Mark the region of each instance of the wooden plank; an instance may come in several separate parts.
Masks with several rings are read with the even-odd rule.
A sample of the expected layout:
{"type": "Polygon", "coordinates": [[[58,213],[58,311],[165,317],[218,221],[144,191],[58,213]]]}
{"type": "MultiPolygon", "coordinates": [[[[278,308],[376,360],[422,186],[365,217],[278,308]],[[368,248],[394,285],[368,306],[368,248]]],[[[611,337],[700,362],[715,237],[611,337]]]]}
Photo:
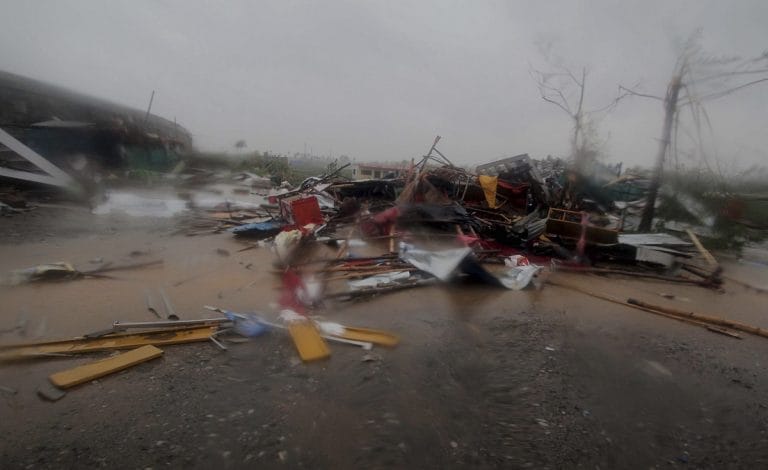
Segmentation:
{"type": "Polygon", "coordinates": [[[367,342],[390,347],[396,346],[399,342],[399,338],[393,334],[385,331],[363,328],[350,327],[344,326],[344,333],[333,335],[346,339],[357,341],[367,342]]]}
{"type": "Polygon", "coordinates": [[[210,337],[219,327],[215,326],[192,327],[173,330],[164,329],[139,333],[116,334],[97,338],[77,338],[73,339],[40,343],[30,343],[0,347],[0,361],[16,360],[50,354],[75,353],[133,348],[149,344],[155,345],[176,344],[200,341],[208,341],[210,337]]]}
{"type": "Polygon", "coordinates": [[[49,376],[49,380],[56,386],[65,389],[120,371],[141,363],[160,357],[164,352],[160,349],[151,345],[146,345],[136,349],[105,359],[56,373],[49,376]]]}
{"type": "Polygon", "coordinates": [[[698,280],[686,278],[679,276],[667,276],[646,272],[622,270],[617,269],[574,266],[561,265],[557,265],[556,271],[569,272],[591,273],[600,274],[614,274],[633,277],[645,278],[661,280],[669,282],[673,282],[697,284],[707,284],[698,280]]]}
{"type": "Polygon", "coordinates": [[[330,351],[327,345],[319,333],[316,326],[308,320],[289,322],[288,329],[301,359],[305,362],[310,362],[326,358],[330,356],[330,351]]]}
{"type": "Polygon", "coordinates": [[[637,299],[629,298],[626,302],[631,305],[636,305],[645,308],[661,312],[678,317],[691,319],[713,325],[741,331],[768,338],[768,330],[725,318],[700,314],[695,312],[676,309],[664,306],[660,306],[647,303],[637,299]]]}
{"type": "Polygon", "coordinates": [[[690,229],[686,229],[686,232],[698,250],[710,266],[718,266],[718,262],[714,257],[702,244],[696,235],[690,229]]]}
{"type": "Polygon", "coordinates": [[[731,330],[726,329],[715,326],[707,326],[707,330],[720,334],[728,336],[739,339],[743,338],[737,333],[731,330]]]}
{"type": "Polygon", "coordinates": [[[639,300],[630,298],[624,301],[609,295],[595,292],[590,290],[579,287],[548,280],[547,283],[556,286],[568,289],[611,302],[641,310],[658,315],[693,324],[707,328],[708,330],[723,334],[734,338],[741,339],[739,335],[727,330],[737,330],[768,338],[768,330],[763,329],[738,322],[716,317],[708,316],[650,304],[643,302],[639,300]],[[714,325],[717,329],[709,329],[714,325]]]}
{"type": "Polygon", "coordinates": [[[565,284],[548,279],[547,284],[575,291],[589,296],[618,304],[626,307],[630,307],[679,321],[703,327],[711,326],[709,324],[689,318],[668,314],[661,311],[645,308],[634,304],[628,303],[618,298],[605,294],[599,293],[576,286],[565,284]]]}

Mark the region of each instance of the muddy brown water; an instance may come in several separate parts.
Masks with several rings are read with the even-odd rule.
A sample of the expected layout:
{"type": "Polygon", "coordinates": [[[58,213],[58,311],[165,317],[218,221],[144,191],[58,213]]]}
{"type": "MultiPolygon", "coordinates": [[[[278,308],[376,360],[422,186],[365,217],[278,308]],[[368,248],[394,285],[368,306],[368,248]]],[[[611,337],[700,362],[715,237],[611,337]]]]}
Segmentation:
{"type": "MultiPolygon", "coordinates": [[[[704,329],[591,298],[553,286],[517,292],[461,284],[412,289],[357,303],[327,303],[321,315],[349,325],[387,329],[402,337],[397,348],[368,351],[333,343],[331,359],[316,364],[301,364],[288,337],[277,330],[223,352],[208,343],[168,346],[162,358],[72,389],[60,402],[41,401],[34,392],[49,374],[101,357],[53,358],[0,366],[0,385],[17,392],[0,391],[0,457],[3,468],[529,468],[640,468],[690,466],[697,468],[760,468],[768,461],[767,339],[747,336],[738,341],[704,329]]],[[[69,261],[86,270],[98,257],[116,264],[163,259],[163,266],[111,273],[117,279],[88,279],[0,288],[0,340],[4,343],[73,336],[108,327],[115,320],[152,321],[144,305],[144,290],[163,287],[182,319],[208,316],[201,306],[211,304],[238,311],[259,311],[274,318],[278,279],[271,273],[273,256],[264,248],[237,252],[243,246],[227,234],[193,237],[172,234],[178,220],[90,214],[85,210],[44,208],[0,222],[0,272],[52,261],[69,261]]],[[[555,273],[559,280],[609,294],[722,316],[768,328],[767,296],[727,282],[723,294],[692,286],[555,273]]],[[[725,272],[753,283],[765,278],[763,267],[732,262],[725,272]]]]}

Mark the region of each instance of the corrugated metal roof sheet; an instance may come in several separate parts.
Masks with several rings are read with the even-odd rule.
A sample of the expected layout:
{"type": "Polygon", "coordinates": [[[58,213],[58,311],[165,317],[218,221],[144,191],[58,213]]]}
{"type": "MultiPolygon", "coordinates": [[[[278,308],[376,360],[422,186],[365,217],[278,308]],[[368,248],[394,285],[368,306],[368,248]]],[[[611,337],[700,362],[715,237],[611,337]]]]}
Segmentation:
{"type": "Polygon", "coordinates": [[[669,234],[663,233],[640,233],[636,234],[619,234],[618,239],[619,243],[635,246],[652,245],[665,245],[692,246],[691,242],[686,241],[669,234]]]}

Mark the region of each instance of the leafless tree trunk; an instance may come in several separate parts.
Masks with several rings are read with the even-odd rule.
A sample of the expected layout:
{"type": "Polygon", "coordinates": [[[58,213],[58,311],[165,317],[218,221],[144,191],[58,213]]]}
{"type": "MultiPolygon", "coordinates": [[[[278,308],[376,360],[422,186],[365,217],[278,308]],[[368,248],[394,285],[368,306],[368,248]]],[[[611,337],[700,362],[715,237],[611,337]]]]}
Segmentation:
{"type": "Polygon", "coordinates": [[[638,230],[643,231],[651,230],[655,213],[655,204],[663,178],[664,166],[671,145],[673,129],[678,121],[679,110],[686,106],[697,106],[703,111],[703,102],[725,96],[742,89],[763,82],[768,82],[768,77],[763,77],[729,87],[731,80],[745,76],[764,75],[768,74],[768,52],[753,58],[728,57],[722,58],[704,56],[701,52],[699,44],[700,32],[696,32],[688,39],[678,60],[664,98],[641,93],[621,87],[627,94],[660,100],[664,103],[664,119],[659,147],[650,185],[638,230]],[[693,89],[701,86],[708,87],[710,91],[696,94],[693,89]],[[727,65],[727,70],[722,70],[727,65]]]}
{"type": "Polygon", "coordinates": [[[639,231],[650,231],[655,213],[655,203],[662,178],[664,164],[670,145],[672,133],[672,129],[678,108],[677,105],[680,89],[682,85],[682,77],[676,74],[670,82],[664,103],[665,117],[662,129],[662,136],[660,140],[653,176],[649,187],[645,206],[643,210],[639,227],[639,231]]]}
{"type": "Polygon", "coordinates": [[[582,67],[579,77],[566,67],[558,67],[556,72],[545,72],[531,68],[531,74],[538,87],[542,99],[556,106],[566,113],[572,122],[571,155],[577,172],[582,173],[587,169],[590,162],[598,152],[597,148],[598,144],[589,137],[587,131],[593,116],[611,109],[625,96],[629,94],[626,90],[620,90],[616,98],[605,106],[590,110],[585,109],[586,87],[588,72],[586,67],[582,67]]]}

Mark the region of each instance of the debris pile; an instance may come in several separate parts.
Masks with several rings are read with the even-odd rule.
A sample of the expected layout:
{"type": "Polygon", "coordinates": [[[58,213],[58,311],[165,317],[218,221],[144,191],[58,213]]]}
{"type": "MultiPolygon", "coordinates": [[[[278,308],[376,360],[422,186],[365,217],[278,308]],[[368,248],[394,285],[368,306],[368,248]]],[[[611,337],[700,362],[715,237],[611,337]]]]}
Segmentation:
{"type": "MultiPolygon", "coordinates": [[[[306,256],[308,244],[336,245],[338,250],[323,272],[335,274],[330,279],[358,279],[347,294],[358,299],[365,292],[382,292],[423,285],[434,280],[447,281],[453,271],[491,284],[504,285],[498,276],[487,272],[483,265],[509,265],[509,256],[522,256],[557,270],[663,279],[718,288],[721,282],[720,269],[692,232],[687,233],[688,241],[667,233],[631,234],[624,231],[625,218],[637,204],[620,200],[626,197],[616,192],[620,167],[602,169],[593,180],[574,173],[565,160],[549,157],[539,162],[524,154],[479,165],[474,172],[455,166],[437,148],[438,136],[428,154],[395,178],[350,181],[338,176],[338,172],[307,179],[299,188],[270,196],[269,203],[260,205],[263,212],[246,214],[255,217],[239,220],[229,212],[215,215],[237,237],[261,240],[261,245],[273,245],[284,269],[306,256]],[[456,265],[437,274],[414,256],[448,259],[451,252],[456,265]],[[373,249],[383,245],[385,253],[370,253],[363,257],[357,252],[373,249]],[[440,251],[423,247],[424,242],[443,245],[440,251]]],[[[632,193],[629,197],[638,200],[642,193],[632,193]]],[[[635,184],[623,179],[622,184],[635,184]]]]}
{"type": "MultiPolygon", "coordinates": [[[[438,136],[427,154],[402,172],[383,179],[348,180],[340,175],[345,166],[305,180],[295,188],[284,185],[265,194],[261,205],[227,201],[212,205],[197,205],[191,216],[185,218],[179,233],[199,235],[228,231],[245,245],[243,250],[268,246],[275,254],[274,274],[281,277],[279,307],[276,312],[240,313],[209,305],[204,308],[221,316],[188,319],[175,310],[162,288],[155,295],[147,288],[144,303],[157,322],[114,322],[110,328],[71,339],[0,346],[0,361],[128,349],[125,353],[52,375],[40,394],[47,399],[59,399],[65,389],[161,356],[158,346],[207,341],[224,351],[239,338],[254,338],[275,330],[290,337],[302,362],[312,362],[328,358],[332,352],[328,342],[352,345],[368,350],[375,346],[393,347],[399,343],[398,336],[391,332],[343,325],[319,317],[340,302],[359,301],[399,291],[438,284],[477,283],[501,289],[517,290],[549,284],[705,327],[738,338],[732,330],[754,332],[750,326],[696,314],[687,314],[631,299],[622,300],[545,279],[554,271],[653,279],[718,289],[722,282],[720,265],[690,229],[684,238],[667,233],[627,233],[625,221],[638,205],[615,192],[618,185],[631,183],[617,180],[611,168],[598,183],[575,173],[564,160],[549,157],[539,162],[524,154],[480,165],[473,171],[455,166],[437,148],[438,136]]],[[[67,263],[53,263],[11,272],[11,284],[108,276],[106,272],[159,265],[162,259],[149,262],[80,270],[67,263]]],[[[271,186],[269,179],[245,172],[235,175],[245,193],[271,186]]],[[[634,202],[641,194],[625,191],[634,202]]],[[[220,256],[231,256],[228,250],[218,249],[220,256]]]]}

